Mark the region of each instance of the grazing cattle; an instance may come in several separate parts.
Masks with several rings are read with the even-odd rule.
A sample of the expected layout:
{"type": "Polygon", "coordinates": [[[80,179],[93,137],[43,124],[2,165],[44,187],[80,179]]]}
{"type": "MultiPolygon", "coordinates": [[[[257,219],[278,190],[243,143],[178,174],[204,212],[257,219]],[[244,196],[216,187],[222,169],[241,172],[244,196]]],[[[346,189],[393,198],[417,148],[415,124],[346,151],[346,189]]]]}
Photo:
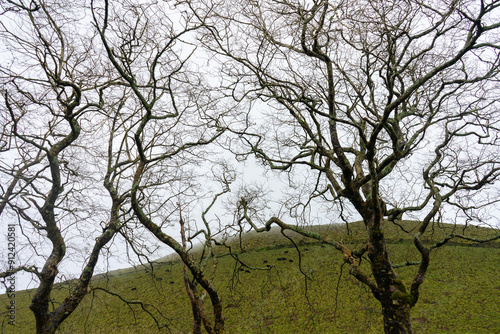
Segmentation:
{"type": "Polygon", "coordinates": [[[133,291],[134,291],[138,288],[134,287],[130,290],[133,291]]]}
{"type": "Polygon", "coordinates": [[[168,282],[171,284],[172,284],[176,283],[173,281],[168,282]]]}
{"type": "Polygon", "coordinates": [[[283,252],[286,254],[290,252],[288,251],[283,252]]]}
{"type": "Polygon", "coordinates": [[[245,270],[246,273],[250,273],[250,270],[245,270]]]}
{"type": "Polygon", "coordinates": [[[294,262],[291,258],[289,261],[290,262],[294,262]]]}
{"type": "Polygon", "coordinates": [[[268,263],[268,261],[266,260],[264,260],[263,263],[268,263]]]}

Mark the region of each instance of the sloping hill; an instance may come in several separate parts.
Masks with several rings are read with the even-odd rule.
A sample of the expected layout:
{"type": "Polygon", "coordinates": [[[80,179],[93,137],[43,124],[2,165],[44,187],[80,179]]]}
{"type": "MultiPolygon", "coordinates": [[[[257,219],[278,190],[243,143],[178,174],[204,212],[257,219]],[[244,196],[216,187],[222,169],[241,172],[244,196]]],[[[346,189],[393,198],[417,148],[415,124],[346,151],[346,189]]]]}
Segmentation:
{"type": "MultiPolygon", "coordinates": [[[[380,306],[367,289],[348,274],[348,267],[342,267],[342,257],[333,247],[325,246],[291,233],[287,233],[295,242],[298,249],[276,229],[262,234],[250,233],[229,242],[235,254],[246,266],[239,264],[223,249],[218,250],[219,258],[214,282],[223,299],[227,333],[381,333],[382,329],[380,306]]],[[[478,245],[465,242],[454,242],[434,252],[426,281],[422,287],[420,300],[412,312],[414,331],[418,333],[500,333],[500,281],[499,277],[500,249],[498,242],[478,245]]],[[[181,264],[174,260],[155,264],[152,268],[117,272],[107,277],[101,276],[94,279],[93,286],[108,290],[116,295],[109,294],[99,289],[92,292],[61,327],[60,333],[189,333],[192,325],[190,305],[184,289],[181,264]],[[124,300],[140,301],[144,304],[126,304],[124,300]]],[[[418,261],[418,257],[408,236],[389,224],[386,229],[394,262],[418,261]]],[[[1,328],[3,333],[34,333],[34,320],[28,308],[30,297],[34,291],[17,292],[17,324],[15,329],[4,321],[1,328]]],[[[318,226],[311,228],[340,240],[356,249],[362,248],[361,238],[355,236],[364,226],[354,222],[350,227],[352,234],[348,236],[344,225],[318,226]]],[[[60,284],[54,294],[54,307],[71,288],[71,283],[60,284]]],[[[397,269],[404,281],[410,283],[416,268],[411,266],[397,269]]],[[[478,238],[494,233],[484,228],[469,227],[468,231],[478,238]]],[[[436,229],[427,242],[439,241],[444,236],[436,229]]],[[[7,305],[6,296],[0,296],[0,305],[7,305]]]]}

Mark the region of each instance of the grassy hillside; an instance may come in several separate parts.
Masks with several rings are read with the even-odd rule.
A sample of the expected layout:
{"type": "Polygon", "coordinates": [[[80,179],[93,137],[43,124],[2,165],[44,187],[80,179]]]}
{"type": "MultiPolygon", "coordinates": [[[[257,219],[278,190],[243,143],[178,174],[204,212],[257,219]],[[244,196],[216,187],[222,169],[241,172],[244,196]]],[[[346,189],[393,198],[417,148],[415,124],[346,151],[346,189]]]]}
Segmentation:
{"type": "MultiPolygon", "coordinates": [[[[368,290],[348,274],[348,267],[342,267],[342,255],[332,247],[322,245],[289,233],[298,245],[301,258],[299,267],[299,252],[277,229],[265,234],[249,233],[240,240],[232,240],[232,246],[247,267],[243,267],[221,252],[214,282],[223,298],[227,333],[381,333],[382,329],[380,306],[368,290]],[[312,280],[306,279],[303,273],[307,274],[312,280]]],[[[500,246],[498,242],[473,246],[467,242],[455,242],[433,252],[427,277],[422,287],[420,300],[412,312],[415,333],[500,333],[500,246]]],[[[153,266],[152,270],[136,270],[117,272],[107,277],[96,277],[92,286],[105,288],[130,301],[141,301],[146,304],[145,308],[158,319],[159,324],[168,326],[159,330],[154,320],[138,305],[126,305],[120,298],[97,290],[91,293],[61,327],[60,333],[189,333],[191,326],[190,306],[184,290],[181,265],[175,260],[153,266]]],[[[1,333],[34,333],[34,320],[28,308],[30,297],[35,291],[17,292],[17,324],[15,328],[5,323],[1,325],[1,333]]],[[[394,262],[417,261],[418,257],[410,239],[389,224],[386,229],[394,262]]],[[[363,246],[355,233],[363,228],[361,224],[351,224],[352,235],[347,235],[345,226],[318,226],[313,228],[358,249],[363,246]]],[[[71,284],[59,284],[54,296],[54,307],[71,288],[71,284]]],[[[405,267],[397,269],[405,282],[410,283],[417,267],[405,267]]],[[[479,238],[493,233],[486,229],[472,227],[467,230],[479,238]]],[[[444,236],[437,228],[428,241],[439,240],[444,236]]],[[[0,296],[0,305],[7,305],[6,296],[0,296]]]]}

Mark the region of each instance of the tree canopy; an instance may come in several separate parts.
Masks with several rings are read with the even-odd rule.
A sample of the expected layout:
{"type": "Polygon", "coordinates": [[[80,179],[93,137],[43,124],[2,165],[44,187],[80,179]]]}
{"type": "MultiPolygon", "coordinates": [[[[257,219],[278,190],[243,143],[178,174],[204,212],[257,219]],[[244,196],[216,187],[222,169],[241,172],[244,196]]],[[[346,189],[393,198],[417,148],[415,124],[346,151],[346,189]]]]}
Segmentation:
{"type": "Polygon", "coordinates": [[[149,262],[164,245],[179,255],[184,265],[185,287],[193,308],[193,331],[224,332],[223,306],[212,280],[209,262],[215,270],[217,259],[212,250],[225,236],[251,229],[265,234],[273,224],[335,247],[350,268],[350,273],[369,288],[382,307],[385,333],[411,333],[411,308],[417,304],[433,251],[455,237],[481,242],[499,239],[499,234],[483,241],[454,230],[432,245],[421,240],[437,223],[484,224],[498,228],[499,130],[499,1],[374,1],[210,0],[147,3],[126,0],[61,3],[35,0],[28,2],[2,1],[1,52],[5,60],[0,67],[1,92],[0,177],[2,181],[0,211],[2,222],[15,221],[18,228],[19,259],[17,267],[3,271],[2,278],[23,270],[33,274],[39,286],[31,304],[39,333],[54,332],[78,305],[89,289],[100,254],[149,262]],[[254,156],[263,167],[284,176],[286,184],[276,210],[259,202],[267,199],[251,184],[234,185],[242,161],[254,156]],[[387,246],[383,225],[388,222],[411,236],[420,256],[411,282],[402,282],[387,246]],[[360,250],[306,229],[308,225],[332,216],[334,225],[361,219],[366,229],[365,242],[360,250]],[[50,295],[59,273],[58,267],[68,257],[82,264],[77,286],[56,310],[49,310],[50,295]],[[193,260],[187,244],[197,239],[206,249],[201,260],[193,260]],[[214,318],[207,317],[203,301],[208,294],[214,318]],[[410,230],[403,217],[419,221],[418,228],[410,230]],[[369,271],[358,266],[363,257],[371,263],[369,271]],[[196,218],[184,219],[190,211],[196,218]],[[209,212],[223,211],[208,218],[209,212]]]}

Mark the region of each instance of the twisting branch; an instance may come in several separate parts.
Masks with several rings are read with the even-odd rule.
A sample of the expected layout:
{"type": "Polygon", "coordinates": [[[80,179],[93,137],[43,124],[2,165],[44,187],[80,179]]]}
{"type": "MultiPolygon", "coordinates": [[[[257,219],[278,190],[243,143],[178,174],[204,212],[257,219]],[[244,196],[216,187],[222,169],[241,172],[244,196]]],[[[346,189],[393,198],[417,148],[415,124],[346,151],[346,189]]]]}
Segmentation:
{"type": "Polygon", "coordinates": [[[158,329],[160,330],[165,328],[170,331],[169,327],[167,322],[160,323],[161,319],[167,319],[158,308],[153,305],[145,303],[141,301],[137,300],[129,300],[125,298],[119,294],[111,291],[107,289],[100,287],[91,287],[90,290],[95,295],[95,291],[102,291],[112,296],[119,298],[122,302],[126,303],[129,307],[132,305],[139,305],[143,311],[147,313],[154,321],[158,329]],[[149,309],[152,309],[159,314],[160,318],[159,318],[149,309]]]}
{"type": "Polygon", "coordinates": [[[249,223],[256,232],[260,233],[270,231],[273,224],[274,224],[280,227],[282,231],[286,230],[290,230],[304,236],[332,246],[344,254],[344,262],[350,265],[350,273],[361,282],[368,286],[371,290],[376,298],[379,298],[379,291],[376,283],[369,277],[363,273],[359,267],[359,263],[353,254],[351,250],[340,241],[336,241],[331,239],[327,239],[319,233],[308,231],[301,228],[296,225],[287,224],[277,217],[273,217],[266,221],[264,227],[258,228],[248,214],[248,204],[245,198],[242,197],[238,205],[241,211],[241,216],[240,220],[244,220],[249,223]]]}

